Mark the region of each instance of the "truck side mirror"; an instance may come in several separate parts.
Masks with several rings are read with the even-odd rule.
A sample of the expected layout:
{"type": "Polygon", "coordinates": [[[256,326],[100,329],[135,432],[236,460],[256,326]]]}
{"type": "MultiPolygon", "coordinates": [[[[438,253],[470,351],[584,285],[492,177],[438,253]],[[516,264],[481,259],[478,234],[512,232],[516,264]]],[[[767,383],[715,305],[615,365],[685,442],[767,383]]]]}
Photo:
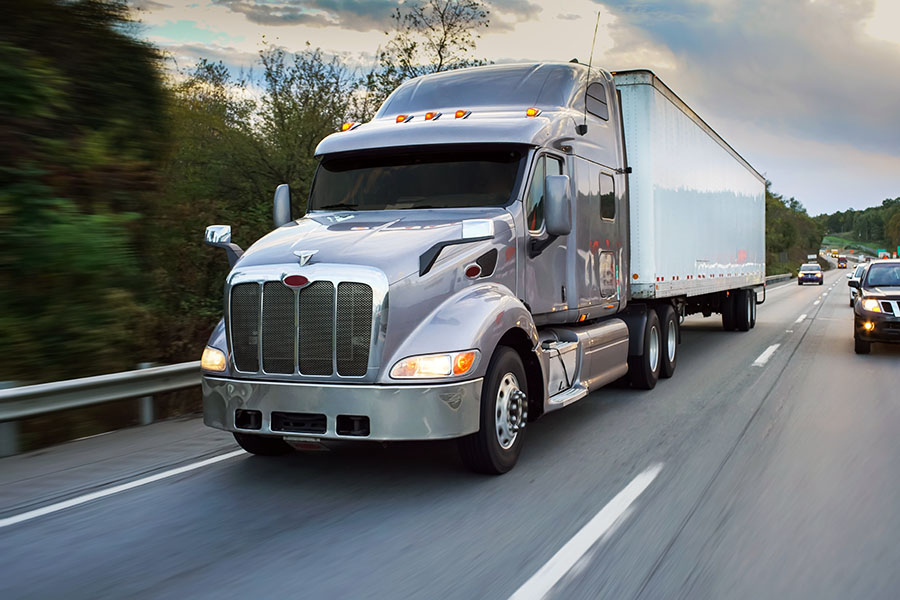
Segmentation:
{"type": "Polygon", "coordinates": [[[569,200],[569,177],[564,175],[550,175],[545,177],[544,186],[544,218],[547,236],[541,239],[532,239],[530,243],[529,254],[532,258],[537,256],[559,236],[568,235],[571,231],[571,208],[569,200]]]}
{"type": "Polygon", "coordinates": [[[206,228],[204,240],[207,245],[214,247],[223,248],[226,252],[230,265],[233,267],[244,252],[240,247],[231,242],[231,229],[230,225],[211,225],[206,228]]]}
{"type": "Polygon", "coordinates": [[[544,201],[545,223],[548,234],[556,237],[569,234],[571,230],[571,208],[569,200],[569,177],[564,175],[550,175],[545,177],[544,189],[545,197],[544,201]]]}
{"type": "Polygon", "coordinates": [[[848,286],[853,288],[860,289],[860,281],[858,280],[852,280],[848,281],[848,286]]]}
{"type": "Polygon", "coordinates": [[[275,229],[292,221],[291,214],[291,198],[290,189],[288,184],[280,184],[276,189],[274,196],[273,217],[275,229]]]}

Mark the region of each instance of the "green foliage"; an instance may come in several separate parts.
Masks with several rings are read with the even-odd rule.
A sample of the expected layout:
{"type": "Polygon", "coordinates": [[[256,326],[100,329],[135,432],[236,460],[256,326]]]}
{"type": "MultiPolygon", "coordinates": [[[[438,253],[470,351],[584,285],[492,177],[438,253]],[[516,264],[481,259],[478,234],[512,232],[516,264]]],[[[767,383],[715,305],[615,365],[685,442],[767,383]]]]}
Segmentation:
{"type": "Polygon", "coordinates": [[[880,206],[870,207],[860,211],[852,209],[817,216],[816,220],[823,225],[828,233],[842,236],[848,238],[852,242],[860,242],[874,247],[889,248],[895,250],[900,243],[900,197],[892,199],[885,199],[880,206]]]}
{"type": "Polygon", "coordinates": [[[808,215],[806,210],[800,202],[794,198],[787,199],[771,190],[771,182],[766,181],[766,251],[767,275],[791,272],[796,272],[808,254],[817,254],[822,240],[823,227],[808,215]]]}

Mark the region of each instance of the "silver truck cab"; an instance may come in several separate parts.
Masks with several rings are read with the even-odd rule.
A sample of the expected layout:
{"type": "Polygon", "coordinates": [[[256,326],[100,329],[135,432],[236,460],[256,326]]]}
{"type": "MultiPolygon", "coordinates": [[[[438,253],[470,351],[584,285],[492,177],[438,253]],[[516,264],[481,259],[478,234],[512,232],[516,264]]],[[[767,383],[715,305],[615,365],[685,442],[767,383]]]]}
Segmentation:
{"type": "MultiPolygon", "coordinates": [[[[625,154],[619,102],[611,75],[601,70],[570,63],[489,66],[431,75],[407,81],[390,96],[370,123],[347,125],[318,144],[319,166],[310,191],[307,215],[293,220],[286,185],[275,194],[275,229],[244,252],[231,243],[228,227],[211,226],[206,242],[226,248],[233,266],[225,285],[225,316],[209,339],[203,362],[203,403],[205,424],[233,432],[244,449],[259,454],[279,454],[301,444],[326,440],[425,440],[459,438],[462,457],[472,469],[501,474],[516,464],[528,421],[579,399],[628,372],[629,328],[620,316],[628,302],[628,214],[625,154]]],[[[644,332],[639,328],[630,335],[640,346],[644,332]]]]}

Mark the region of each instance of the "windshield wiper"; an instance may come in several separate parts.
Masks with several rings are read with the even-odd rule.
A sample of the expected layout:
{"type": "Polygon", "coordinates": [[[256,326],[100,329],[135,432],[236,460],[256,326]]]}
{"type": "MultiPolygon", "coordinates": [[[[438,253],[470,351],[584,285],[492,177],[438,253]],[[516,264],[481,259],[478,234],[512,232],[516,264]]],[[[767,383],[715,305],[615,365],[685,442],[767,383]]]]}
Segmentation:
{"type": "Polygon", "coordinates": [[[356,211],[358,206],[347,204],[341,203],[332,204],[316,207],[315,210],[331,210],[338,209],[352,211],[356,211]]]}

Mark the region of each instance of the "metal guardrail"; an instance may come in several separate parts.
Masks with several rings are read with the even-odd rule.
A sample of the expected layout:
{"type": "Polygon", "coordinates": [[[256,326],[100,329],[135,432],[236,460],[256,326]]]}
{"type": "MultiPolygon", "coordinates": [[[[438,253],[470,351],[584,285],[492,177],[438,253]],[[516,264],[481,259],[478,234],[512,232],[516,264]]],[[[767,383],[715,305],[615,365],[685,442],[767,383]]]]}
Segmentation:
{"type": "MultiPolygon", "coordinates": [[[[153,394],[177,390],[201,384],[200,361],[190,362],[97,376],[0,390],[0,457],[15,454],[18,450],[18,420],[64,410],[85,407],[123,399],[147,397],[153,394]]],[[[148,419],[152,422],[152,410],[148,419]]]]}
{"type": "Polygon", "coordinates": [[[766,283],[768,284],[775,283],[788,280],[794,277],[792,273],[787,273],[783,274],[769,276],[766,277],[766,283]]]}

